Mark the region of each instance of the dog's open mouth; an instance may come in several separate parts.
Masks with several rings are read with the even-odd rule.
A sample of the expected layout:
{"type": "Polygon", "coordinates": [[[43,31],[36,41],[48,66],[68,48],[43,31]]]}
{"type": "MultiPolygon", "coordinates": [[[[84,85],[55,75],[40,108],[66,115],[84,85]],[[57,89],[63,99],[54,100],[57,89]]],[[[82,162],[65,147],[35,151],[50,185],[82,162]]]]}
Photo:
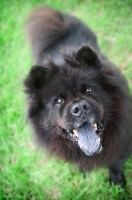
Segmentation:
{"type": "Polygon", "coordinates": [[[101,138],[103,130],[103,126],[101,122],[97,124],[97,123],[92,124],[88,122],[83,124],[77,129],[72,130],[74,131],[70,131],[64,130],[67,132],[69,139],[70,139],[78,145],[79,147],[86,155],[91,156],[91,155],[99,153],[102,149],[102,143],[101,145],[102,140],[101,138]]]}

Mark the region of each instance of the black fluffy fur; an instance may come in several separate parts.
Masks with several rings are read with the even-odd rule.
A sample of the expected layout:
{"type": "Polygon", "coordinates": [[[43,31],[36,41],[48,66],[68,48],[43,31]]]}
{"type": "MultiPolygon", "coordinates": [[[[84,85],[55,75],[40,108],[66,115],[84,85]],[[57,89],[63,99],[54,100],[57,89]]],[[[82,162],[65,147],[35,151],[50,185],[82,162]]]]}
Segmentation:
{"type": "Polygon", "coordinates": [[[107,166],[110,170],[110,181],[117,184],[125,185],[126,182],[123,173],[123,166],[128,157],[131,155],[132,149],[131,116],[130,96],[126,79],[124,77],[121,73],[100,51],[97,42],[95,34],[79,20],[72,16],[62,14],[46,7],[47,8],[37,8],[29,16],[27,24],[27,35],[32,48],[35,65],[31,69],[24,82],[28,99],[28,116],[33,126],[36,137],[40,144],[47,149],[47,151],[61,159],[77,164],[82,171],[90,170],[96,167],[107,166]],[[89,104],[91,108],[91,113],[87,116],[87,120],[92,120],[92,115],[94,116],[94,120],[103,120],[104,130],[102,136],[102,145],[103,149],[100,153],[90,156],[85,155],[77,145],[71,141],[63,131],[63,129],[73,129],[76,121],[81,124],[80,120],[71,115],[71,106],[79,99],[85,99],[89,104]],[[86,93],[88,87],[92,87],[92,93],[86,93]]]}

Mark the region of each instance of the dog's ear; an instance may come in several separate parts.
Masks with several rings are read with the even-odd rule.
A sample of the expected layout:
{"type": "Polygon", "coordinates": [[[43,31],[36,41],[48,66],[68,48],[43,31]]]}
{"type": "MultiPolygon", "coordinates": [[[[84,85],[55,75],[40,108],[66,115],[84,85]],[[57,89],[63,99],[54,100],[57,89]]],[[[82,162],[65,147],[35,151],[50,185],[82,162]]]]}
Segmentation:
{"type": "Polygon", "coordinates": [[[99,59],[97,54],[96,53],[91,47],[87,46],[83,46],[77,53],[75,57],[75,60],[85,65],[94,65],[98,63],[99,63],[99,59]]]}
{"type": "Polygon", "coordinates": [[[33,66],[30,71],[28,76],[27,77],[24,82],[24,84],[26,88],[25,92],[28,93],[33,93],[40,89],[44,87],[44,85],[48,83],[54,75],[55,74],[55,70],[49,69],[42,66],[33,66]]]}

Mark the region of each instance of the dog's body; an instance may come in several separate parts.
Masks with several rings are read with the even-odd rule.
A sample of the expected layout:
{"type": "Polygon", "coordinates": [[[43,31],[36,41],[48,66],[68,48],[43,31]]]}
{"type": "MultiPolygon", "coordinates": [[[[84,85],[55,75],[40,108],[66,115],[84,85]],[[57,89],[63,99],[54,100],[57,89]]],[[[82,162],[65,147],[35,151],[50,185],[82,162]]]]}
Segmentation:
{"type": "Polygon", "coordinates": [[[132,134],[130,129],[131,121],[131,112],[130,97],[126,80],[117,68],[101,53],[97,44],[96,37],[93,32],[80,21],[72,16],[64,15],[49,8],[40,8],[32,12],[28,20],[27,29],[28,36],[31,44],[36,66],[32,67],[31,71],[25,81],[26,91],[28,95],[28,115],[34,129],[37,139],[50,153],[60,158],[78,165],[83,171],[88,170],[104,165],[110,168],[110,181],[124,185],[125,181],[122,170],[125,160],[131,155],[132,149],[132,134]]]}

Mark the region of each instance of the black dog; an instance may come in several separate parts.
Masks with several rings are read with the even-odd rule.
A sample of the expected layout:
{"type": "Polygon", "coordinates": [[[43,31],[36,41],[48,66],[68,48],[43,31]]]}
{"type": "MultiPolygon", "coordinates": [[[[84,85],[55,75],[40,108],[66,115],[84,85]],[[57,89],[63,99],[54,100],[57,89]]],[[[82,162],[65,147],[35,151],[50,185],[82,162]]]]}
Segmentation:
{"type": "Polygon", "coordinates": [[[110,170],[110,181],[117,184],[125,185],[126,182],[122,171],[124,163],[131,154],[132,150],[132,134],[130,130],[131,119],[130,96],[126,79],[116,67],[101,53],[97,43],[96,37],[93,32],[80,21],[72,16],[62,14],[49,8],[38,8],[32,12],[28,19],[27,28],[27,33],[32,49],[35,63],[24,82],[28,96],[28,116],[31,122],[38,141],[44,147],[53,155],[70,162],[77,164],[81,170],[86,171],[101,166],[107,166],[110,170]]]}

